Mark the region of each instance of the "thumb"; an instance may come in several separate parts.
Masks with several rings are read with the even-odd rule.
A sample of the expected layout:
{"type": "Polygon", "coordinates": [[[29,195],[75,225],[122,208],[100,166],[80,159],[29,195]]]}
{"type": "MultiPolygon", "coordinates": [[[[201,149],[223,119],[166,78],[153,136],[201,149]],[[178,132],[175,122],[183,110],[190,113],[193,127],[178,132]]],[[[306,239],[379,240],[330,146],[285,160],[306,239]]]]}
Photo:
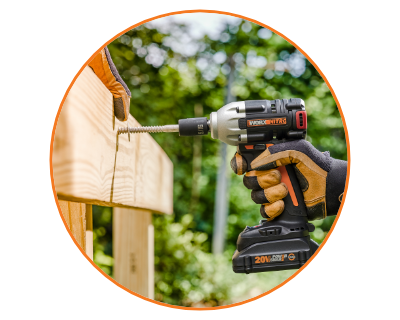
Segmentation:
{"type": "Polygon", "coordinates": [[[243,175],[247,170],[247,163],[246,159],[236,152],[232,159],[231,160],[230,164],[233,171],[238,175],[243,175]]]}
{"type": "Polygon", "coordinates": [[[309,142],[303,139],[281,143],[271,146],[251,162],[251,168],[258,170],[266,170],[275,168],[279,166],[284,166],[290,164],[295,164],[300,162],[307,163],[314,163],[321,168],[325,168],[324,171],[329,171],[330,161],[329,153],[322,153],[318,150],[309,142]]]}
{"type": "Polygon", "coordinates": [[[293,159],[291,150],[287,150],[279,152],[272,154],[268,148],[264,152],[251,162],[251,168],[257,170],[268,170],[276,168],[280,166],[285,166],[297,161],[292,161],[298,159],[293,159]]]}
{"type": "Polygon", "coordinates": [[[297,163],[304,159],[304,156],[309,153],[315,153],[314,149],[316,150],[310,143],[303,139],[299,139],[301,140],[290,141],[276,144],[268,147],[267,149],[251,162],[251,168],[257,170],[268,170],[276,168],[280,166],[285,166],[293,163],[297,163]]]}

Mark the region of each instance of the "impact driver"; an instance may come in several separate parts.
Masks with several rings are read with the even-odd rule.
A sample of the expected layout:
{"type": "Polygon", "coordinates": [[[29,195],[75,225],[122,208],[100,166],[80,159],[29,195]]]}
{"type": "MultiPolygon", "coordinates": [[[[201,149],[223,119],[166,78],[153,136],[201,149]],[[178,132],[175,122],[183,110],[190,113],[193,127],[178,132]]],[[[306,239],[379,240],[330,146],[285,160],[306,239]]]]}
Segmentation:
{"type": "MultiPolygon", "coordinates": [[[[151,127],[120,128],[117,134],[126,133],[155,132],[179,132],[179,136],[190,136],[205,135],[210,132],[212,138],[237,147],[237,152],[242,155],[240,163],[235,165],[234,171],[251,171],[251,162],[272,145],[298,139],[305,139],[307,128],[307,117],[304,100],[296,98],[277,100],[257,100],[234,102],[225,105],[216,112],[211,112],[209,121],[206,117],[183,119],[179,120],[178,125],[170,125],[151,127]]],[[[308,223],[307,214],[302,192],[292,164],[277,168],[281,172],[282,180],[288,188],[288,195],[283,199],[285,206],[284,210],[279,216],[272,220],[261,220],[259,225],[245,228],[240,234],[237,241],[237,247],[232,259],[233,271],[237,273],[250,273],[301,268],[319,247],[317,243],[310,238],[309,233],[315,230],[314,224],[308,223]]],[[[267,170],[271,168],[258,168],[258,170],[267,170]]]]}

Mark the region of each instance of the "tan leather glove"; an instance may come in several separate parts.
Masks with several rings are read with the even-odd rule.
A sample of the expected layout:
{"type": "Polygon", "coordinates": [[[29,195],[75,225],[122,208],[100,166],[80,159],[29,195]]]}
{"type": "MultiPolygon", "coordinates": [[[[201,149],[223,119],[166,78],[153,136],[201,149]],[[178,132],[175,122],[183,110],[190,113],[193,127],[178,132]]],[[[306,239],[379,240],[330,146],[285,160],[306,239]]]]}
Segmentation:
{"type": "Polygon", "coordinates": [[[284,208],[284,203],[282,199],[288,194],[288,190],[287,185],[281,182],[281,173],[275,169],[259,171],[254,170],[246,173],[243,179],[243,183],[248,189],[252,189],[251,197],[254,202],[258,204],[263,204],[260,208],[260,214],[269,221],[272,220],[283,212],[284,208]]]}
{"type": "MultiPolygon", "coordinates": [[[[253,189],[252,198],[257,203],[263,200],[260,191],[255,191],[257,187],[257,183],[248,184],[249,177],[253,176],[257,176],[258,189],[263,188],[263,193],[271,198],[269,188],[272,188],[263,182],[266,175],[277,167],[295,163],[295,171],[304,196],[304,201],[308,211],[307,215],[309,220],[322,219],[329,215],[336,215],[340,205],[344,191],[347,173],[347,162],[331,158],[328,152],[321,153],[308,142],[304,140],[297,140],[274,145],[269,147],[259,156],[251,162],[251,167],[254,171],[247,172],[244,178],[244,183],[248,188],[253,189]],[[256,192],[259,196],[256,200],[253,194],[256,192]]],[[[245,171],[242,157],[236,153],[231,162],[231,166],[235,173],[239,171],[245,171]]],[[[265,215],[264,215],[261,207],[261,216],[267,216],[272,219],[281,213],[284,210],[278,210],[270,215],[265,208],[265,215]]],[[[284,193],[279,193],[280,197],[284,193]]]]}
{"type": "Polygon", "coordinates": [[[287,186],[281,182],[281,174],[277,169],[261,170],[260,171],[254,170],[247,172],[247,162],[240,154],[236,153],[235,154],[231,161],[231,167],[234,172],[239,175],[246,173],[243,179],[243,183],[247,188],[252,190],[251,195],[252,200],[257,204],[261,204],[260,211],[261,216],[270,221],[282,213],[284,209],[284,203],[282,199],[288,194],[287,186]]]}
{"type": "Polygon", "coordinates": [[[114,108],[114,116],[121,121],[127,121],[129,114],[131,93],[129,89],[119,74],[112,60],[109,52],[107,46],[88,64],[103,83],[109,90],[113,94],[114,108]]]}

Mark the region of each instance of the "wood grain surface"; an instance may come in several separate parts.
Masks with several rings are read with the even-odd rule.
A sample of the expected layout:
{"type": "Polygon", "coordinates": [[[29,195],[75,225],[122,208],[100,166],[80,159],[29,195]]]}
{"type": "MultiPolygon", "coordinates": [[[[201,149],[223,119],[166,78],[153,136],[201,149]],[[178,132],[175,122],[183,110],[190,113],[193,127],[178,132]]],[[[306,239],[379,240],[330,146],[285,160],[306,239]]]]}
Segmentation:
{"type": "Polygon", "coordinates": [[[151,219],[151,212],[148,210],[121,208],[113,208],[113,245],[114,267],[114,276],[115,280],[127,288],[143,296],[154,299],[154,231],[151,219]]]}
{"type": "MultiPolygon", "coordinates": [[[[58,199],[107,206],[131,207],[148,209],[160,213],[172,213],[173,169],[172,163],[165,153],[149,134],[131,134],[129,143],[127,134],[117,136],[118,127],[128,126],[126,122],[121,122],[114,117],[112,95],[90,68],[86,67],[74,84],[62,108],[57,124],[54,141],[52,162],[55,187],[58,199]]],[[[130,126],[139,126],[138,122],[130,114],[128,122],[130,126]]]]}
{"type": "Polygon", "coordinates": [[[74,237],[83,250],[87,249],[86,248],[86,208],[85,204],[67,201],[59,201],[60,206],[63,216],[67,223],[68,227],[72,233],[74,237]]]}

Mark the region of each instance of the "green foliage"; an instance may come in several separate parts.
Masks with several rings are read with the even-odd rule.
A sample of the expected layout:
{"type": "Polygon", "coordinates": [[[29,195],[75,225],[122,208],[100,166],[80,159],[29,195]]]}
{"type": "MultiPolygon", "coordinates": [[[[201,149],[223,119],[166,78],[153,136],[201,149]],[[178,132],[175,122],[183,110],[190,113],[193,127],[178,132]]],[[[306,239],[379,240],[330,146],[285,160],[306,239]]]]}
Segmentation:
{"type": "MultiPolygon", "coordinates": [[[[122,77],[132,91],[131,114],[143,125],[175,124],[180,119],[208,115],[223,106],[226,99],[229,72],[233,72],[235,79],[230,93],[238,100],[275,99],[299,97],[305,100],[309,126],[307,139],[321,151],[329,150],[332,157],[346,160],[346,146],[343,126],[336,104],[327,86],[315,68],[289,43],[277,35],[255,24],[241,20],[239,24],[227,25],[217,41],[206,36],[200,39],[192,38],[187,26],[172,23],[162,32],[146,24],[129,31],[108,46],[112,57],[122,77]]],[[[172,304],[192,306],[197,305],[220,305],[242,300],[270,289],[288,277],[293,272],[279,272],[243,276],[232,273],[230,260],[234,251],[237,237],[246,225],[255,225],[260,218],[258,206],[251,201],[250,192],[242,185],[242,178],[232,174],[229,192],[229,214],[226,232],[226,252],[217,258],[210,253],[212,240],[214,199],[217,171],[220,164],[219,144],[208,135],[199,140],[189,137],[180,137],[176,134],[153,134],[154,138],[166,152],[174,164],[174,215],[170,217],[159,215],[154,216],[155,234],[156,299],[172,304]]],[[[111,215],[107,209],[98,207],[94,212],[95,234],[95,260],[108,274],[112,275],[111,228],[111,215]]],[[[314,223],[317,228],[312,237],[320,243],[332,225],[334,216],[314,223]]],[[[228,148],[230,154],[234,154],[235,148],[228,148]]]]}
{"type": "Polygon", "coordinates": [[[245,275],[246,274],[233,274],[229,261],[232,254],[228,251],[219,257],[208,253],[208,246],[206,242],[208,235],[202,232],[193,231],[193,218],[192,214],[185,214],[178,223],[173,221],[171,216],[162,216],[154,220],[156,249],[155,254],[155,264],[157,272],[155,277],[156,287],[156,294],[155,299],[171,304],[196,307],[206,307],[229,304],[251,298],[269,290],[288,278],[294,271],[277,272],[245,275]]]}
{"type": "Polygon", "coordinates": [[[94,257],[93,257],[96,264],[108,275],[112,275],[113,269],[112,246],[112,209],[107,207],[93,206],[93,227],[94,257]]]}

